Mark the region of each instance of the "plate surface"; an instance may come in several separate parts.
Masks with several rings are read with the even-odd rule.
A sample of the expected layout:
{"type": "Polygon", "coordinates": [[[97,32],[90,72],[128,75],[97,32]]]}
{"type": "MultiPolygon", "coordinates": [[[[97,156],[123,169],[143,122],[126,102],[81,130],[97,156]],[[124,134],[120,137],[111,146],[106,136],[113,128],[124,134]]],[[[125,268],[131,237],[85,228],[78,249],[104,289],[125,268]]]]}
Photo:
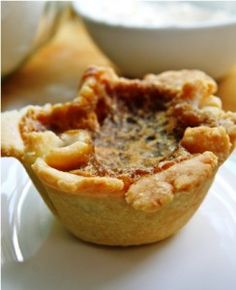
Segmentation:
{"type": "Polygon", "coordinates": [[[37,290],[41,289],[48,290],[58,289],[79,290],[144,290],[181,290],[234,290],[236,282],[236,151],[230,158],[221,168],[216,177],[215,181],[202,205],[192,219],[178,234],[163,242],[147,246],[124,248],[115,248],[96,246],[79,241],[69,234],[53,217],[30,182],[24,170],[18,162],[10,158],[2,160],[2,238],[2,290],[37,290]]]}

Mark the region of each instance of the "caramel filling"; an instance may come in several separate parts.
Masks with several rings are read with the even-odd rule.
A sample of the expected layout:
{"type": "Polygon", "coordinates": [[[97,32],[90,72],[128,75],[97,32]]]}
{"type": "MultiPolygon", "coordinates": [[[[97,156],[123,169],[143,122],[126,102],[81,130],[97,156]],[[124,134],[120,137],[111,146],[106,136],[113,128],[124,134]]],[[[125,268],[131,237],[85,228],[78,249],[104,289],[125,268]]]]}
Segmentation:
{"type": "Polygon", "coordinates": [[[165,110],[161,110],[151,109],[150,106],[146,107],[138,106],[129,107],[123,101],[114,101],[110,111],[105,118],[101,121],[99,130],[95,133],[91,133],[95,150],[88,163],[84,166],[72,171],[75,174],[87,176],[112,176],[123,179],[125,183],[129,183],[133,181],[137,178],[143,175],[153,173],[157,168],[160,161],[165,159],[171,155],[177,148],[179,139],[175,131],[175,127],[173,124],[173,119],[169,118],[165,110]]]}
{"type": "Polygon", "coordinates": [[[144,112],[137,112],[137,116],[131,113],[119,113],[106,119],[103,123],[99,132],[95,138],[95,152],[97,160],[105,166],[115,172],[121,172],[135,168],[149,168],[157,165],[160,160],[168,155],[175,150],[177,143],[176,137],[168,131],[168,123],[165,112],[153,112],[144,114],[144,116],[140,116],[144,112]]]}

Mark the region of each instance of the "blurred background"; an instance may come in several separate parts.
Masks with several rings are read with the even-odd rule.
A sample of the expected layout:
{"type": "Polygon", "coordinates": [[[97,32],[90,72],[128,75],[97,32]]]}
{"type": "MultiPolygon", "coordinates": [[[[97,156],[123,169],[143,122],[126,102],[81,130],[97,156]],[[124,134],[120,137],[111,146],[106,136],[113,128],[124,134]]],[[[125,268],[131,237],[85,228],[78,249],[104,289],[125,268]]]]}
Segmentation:
{"type": "Polygon", "coordinates": [[[222,98],[225,109],[236,111],[236,52],[235,41],[231,36],[232,32],[236,34],[236,20],[231,5],[233,1],[223,2],[212,1],[216,8],[214,15],[209,8],[209,1],[205,1],[206,8],[193,7],[189,1],[174,2],[164,1],[171,6],[165,7],[161,1],[119,1],[119,5],[111,5],[112,1],[88,1],[1,1],[1,43],[2,107],[3,111],[21,107],[30,104],[38,104],[62,102],[73,98],[76,94],[81,75],[88,65],[112,66],[121,74],[134,77],[121,67],[132,59],[132,69],[142,60],[141,65],[149,72],[159,72],[166,64],[166,69],[185,68],[188,64],[181,67],[176,66],[172,54],[179,59],[177,51],[181,52],[182,61],[188,58],[198,60],[199,64],[193,61],[194,68],[201,68],[201,56],[205,57],[204,64],[215,55],[219,60],[219,66],[224,66],[224,59],[230,62],[226,71],[217,78],[219,86],[218,95],[222,98]],[[177,43],[181,43],[186,47],[194,44],[195,48],[201,42],[199,37],[205,37],[204,52],[210,51],[211,57],[202,53],[198,56],[199,48],[195,51],[191,49],[191,55],[182,52],[177,43]],[[161,55],[161,49],[165,51],[166,60],[171,59],[173,67],[157,58],[161,55]],[[146,64],[150,64],[152,57],[157,63],[157,71],[151,67],[150,71],[146,64]],[[156,44],[155,53],[147,59],[148,51],[156,44]],[[150,6],[150,2],[158,2],[158,6],[150,6]],[[210,40],[214,32],[215,40],[210,40]],[[162,46],[159,53],[160,42],[162,46]],[[135,59],[131,57],[132,52],[135,59]]]}

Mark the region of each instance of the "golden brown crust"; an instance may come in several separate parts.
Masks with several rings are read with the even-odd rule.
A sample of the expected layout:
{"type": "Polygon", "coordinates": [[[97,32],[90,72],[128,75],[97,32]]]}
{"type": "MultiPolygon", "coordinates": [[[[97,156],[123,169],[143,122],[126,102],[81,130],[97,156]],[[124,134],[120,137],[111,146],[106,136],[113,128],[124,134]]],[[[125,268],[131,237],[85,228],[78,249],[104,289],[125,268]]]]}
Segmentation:
{"type": "Polygon", "coordinates": [[[19,124],[20,120],[25,112],[24,111],[24,110],[20,112],[17,111],[5,112],[1,114],[1,123],[2,131],[1,129],[2,134],[1,139],[1,151],[3,156],[11,156],[15,157],[19,159],[22,157],[24,150],[24,144],[19,131],[19,124]]]}
{"type": "Polygon", "coordinates": [[[228,157],[231,151],[232,145],[230,142],[230,139],[224,127],[217,127],[211,128],[204,126],[201,126],[193,128],[186,128],[181,144],[183,146],[192,154],[197,153],[202,153],[208,150],[214,153],[219,159],[221,163],[228,157]]]}
{"type": "Polygon", "coordinates": [[[17,157],[23,163],[39,191],[50,208],[63,224],[77,236],[89,241],[103,244],[118,245],[143,244],[163,239],[174,233],[185,224],[200,204],[206,193],[218,168],[228,157],[236,140],[236,113],[224,112],[221,108],[221,102],[214,94],[217,88],[215,82],[201,71],[169,71],[156,76],[148,75],[142,80],[130,80],[118,77],[112,69],[92,67],[85,72],[77,97],[71,102],[41,107],[29,107],[19,112],[7,112],[2,115],[2,155],[17,157]],[[141,230],[136,234],[137,228],[141,230]]]}
{"type": "Polygon", "coordinates": [[[216,82],[210,77],[201,71],[195,70],[182,70],[178,71],[169,71],[156,75],[151,74],[146,76],[145,79],[153,85],[160,88],[164,94],[167,94],[171,96],[180,98],[193,100],[196,102],[198,102],[204,98],[215,93],[217,89],[216,82]]]}
{"type": "Polygon", "coordinates": [[[105,195],[110,195],[114,196],[118,195],[123,195],[123,189],[124,185],[122,181],[116,178],[106,177],[87,177],[79,176],[69,173],[58,170],[51,167],[42,159],[38,158],[32,166],[32,168],[39,179],[46,185],[68,194],[87,195],[91,195],[99,197],[103,197],[105,195]]]}
{"type": "Polygon", "coordinates": [[[154,212],[172,201],[176,194],[184,191],[191,192],[195,190],[204,182],[212,178],[213,177],[217,167],[217,158],[212,152],[204,152],[204,153],[178,163],[161,172],[151,176],[143,177],[131,186],[126,194],[126,201],[136,209],[139,209],[148,212],[154,212]]]}
{"type": "Polygon", "coordinates": [[[54,168],[64,171],[72,170],[88,162],[90,154],[94,153],[93,152],[93,148],[90,136],[85,130],[75,130],[69,131],[61,135],[62,145],[59,147],[53,147],[45,156],[45,160],[48,165],[54,168]]]}

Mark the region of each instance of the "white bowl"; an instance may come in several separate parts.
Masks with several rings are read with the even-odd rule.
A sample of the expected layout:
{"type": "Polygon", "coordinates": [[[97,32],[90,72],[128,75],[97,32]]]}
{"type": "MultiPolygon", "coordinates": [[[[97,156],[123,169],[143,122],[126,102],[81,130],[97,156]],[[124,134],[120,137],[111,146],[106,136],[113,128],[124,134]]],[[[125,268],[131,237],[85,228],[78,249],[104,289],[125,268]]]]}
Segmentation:
{"type": "Polygon", "coordinates": [[[2,7],[2,17],[1,21],[2,29],[2,38],[1,57],[2,61],[1,66],[1,74],[6,75],[16,69],[33,49],[35,37],[39,26],[40,20],[43,14],[45,7],[45,3],[42,1],[30,2],[24,2],[6,1],[1,3],[2,7]]]}
{"type": "MultiPolygon", "coordinates": [[[[172,27],[143,27],[122,25],[104,21],[105,20],[91,16],[82,9],[78,2],[74,2],[74,7],[77,12],[81,16],[90,35],[98,46],[120,69],[123,74],[134,77],[138,77],[148,73],[158,73],[166,70],[177,69],[199,69],[204,71],[215,78],[218,78],[225,74],[236,61],[236,18],[220,21],[202,23],[200,22],[188,25],[172,27]]],[[[213,5],[219,5],[214,0],[213,5]]],[[[236,16],[236,6],[234,2],[235,13],[236,16]]]]}

